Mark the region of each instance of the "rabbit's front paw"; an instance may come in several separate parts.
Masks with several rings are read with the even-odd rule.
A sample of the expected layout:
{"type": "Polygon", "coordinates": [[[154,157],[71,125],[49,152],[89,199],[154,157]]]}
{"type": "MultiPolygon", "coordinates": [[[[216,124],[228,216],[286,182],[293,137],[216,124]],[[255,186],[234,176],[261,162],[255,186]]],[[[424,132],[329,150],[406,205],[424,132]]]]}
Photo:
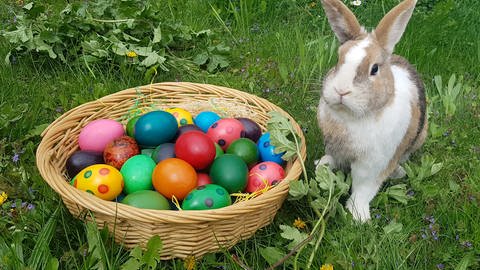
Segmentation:
{"type": "Polygon", "coordinates": [[[314,161],[314,163],[316,166],[317,169],[319,166],[327,166],[331,169],[335,169],[335,162],[332,156],[328,155],[324,155],[321,159],[318,159],[314,161]]]}
{"type": "Polygon", "coordinates": [[[353,216],[354,220],[360,221],[361,222],[365,222],[369,220],[370,220],[371,216],[370,217],[369,205],[368,203],[364,203],[357,201],[356,203],[351,197],[347,200],[346,207],[350,212],[353,216]]]}

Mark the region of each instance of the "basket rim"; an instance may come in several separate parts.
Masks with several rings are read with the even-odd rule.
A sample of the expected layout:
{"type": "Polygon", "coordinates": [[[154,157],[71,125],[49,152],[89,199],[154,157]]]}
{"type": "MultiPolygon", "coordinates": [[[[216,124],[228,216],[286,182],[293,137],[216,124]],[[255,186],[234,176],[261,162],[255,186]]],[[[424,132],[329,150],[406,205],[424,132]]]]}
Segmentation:
{"type": "Polygon", "coordinates": [[[68,116],[85,107],[97,104],[102,104],[107,98],[136,91],[140,88],[156,87],[165,88],[173,87],[180,88],[200,88],[206,92],[212,89],[244,97],[250,100],[255,100],[267,104],[272,108],[289,118],[294,128],[301,140],[301,157],[305,162],[306,156],[306,141],[302,130],[293,117],[281,108],[265,99],[249,93],[227,87],[208,84],[185,82],[162,82],[125,89],[83,104],[71,109],[63,114],[55,120],[41,133],[42,139],[36,151],[36,164],[44,181],[62,197],[62,200],[72,200],[78,207],[82,207],[93,212],[98,212],[106,215],[115,216],[116,219],[164,221],[182,223],[190,223],[221,220],[255,211],[263,204],[276,201],[279,193],[284,193],[288,192],[290,182],[298,179],[301,173],[300,157],[296,156],[283,181],[271,189],[261,195],[247,201],[239,202],[223,208],[208,210],[162,210],[144,209],[138,208],[117,202],[103,200],[86,192],[77,189],[70,185],[62,173],[56,173],[50,176],[45,169],[50,166],[49,161],[51,155],[47,155],[49,150],[46,145],[46,141],[56,134],[56,131],[61,128],[61,124],[68,119],[68,116]],[[136,214],[131,215],[132,212],[136,214]]]}

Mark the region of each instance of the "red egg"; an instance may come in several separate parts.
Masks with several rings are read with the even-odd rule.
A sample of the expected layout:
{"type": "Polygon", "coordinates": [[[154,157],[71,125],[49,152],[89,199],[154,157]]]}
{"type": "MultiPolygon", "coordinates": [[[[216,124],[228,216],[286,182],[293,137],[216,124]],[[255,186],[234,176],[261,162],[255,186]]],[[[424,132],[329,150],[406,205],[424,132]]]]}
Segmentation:
{"type": "Polygon", "coordinates": [[[126,160],[133,156],[140,154],[139,148],[135,140],[128,136],[122,136],[122,137],[115,139],[107,144],[103,153],[104,160],[106,164],[110,165],[120,170],[122,166],[126,161],[126,160]]]}
{"type": "Polygon", "coordinates": [[[208,184],[212,184],[212,183],[211,179],[209,175],[205,173],[197,173],[197,186],[200,186],[208,184]]]}
{"type": "Polygon", "coordinates": [[[283,168],[278,164],[274,162],[267,161],[258,164],[251,169],[249,173],[248,179],[247,186],[245,190],[247,192],[254,192],[260,190],[264,188],[268,185],[275,185],[281,181],[285,176],[285,172],[283,168]]]}
{"type": "Polygon", "coordinates": [[[245,136],[244,126],[242,124],[239,120],[232,118],[224,118],[226,119],[221,119],[216,122],[208,129],[207,134],[213,141],[219,144],[221,148],[225,151],[232,142],[236,140],[245,136]]]}
{"type": "Polygon", "coordinates": [[[195,169],[200,170],[207,168],[213,161],[216,155],[216,151],[214,143],[210,137],[200,131],[189,131],[179,136],[175,144],[175,153],[176,157],[181,159],[192,165],[195,169]]]}

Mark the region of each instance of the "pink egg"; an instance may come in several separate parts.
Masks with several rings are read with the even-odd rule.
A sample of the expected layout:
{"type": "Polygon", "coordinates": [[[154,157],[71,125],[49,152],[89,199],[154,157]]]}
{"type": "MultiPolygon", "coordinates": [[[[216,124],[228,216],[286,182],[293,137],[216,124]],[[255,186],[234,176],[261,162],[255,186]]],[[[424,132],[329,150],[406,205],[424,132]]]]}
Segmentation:
{"type": "Polygon", "coordinates": [[[119,122],[111,119],[98,119],[89,123],[84,127],[82,129],[79,135],[78,142],[81,150],[85,150],[99,152],[103,152],[107,144],[113,140],[118,138],[124,135],[124,129],[123,125],[119,122]]]}
{"type": "Polygon", "coordinates": [[[225,151],[232,142],[240,138],[245,137],[245,132],[244,127],[240,121],[236,119],[232,118],[225,118],[219,120],[210,126],[207,132],[207,136],[208,136],[215,142],[225,151]]]}
{"type": "Polygon", "coordinates": [[[285,172],[283,168],[278,164],[270,161],[265,161],[267,162],[262,162],[253,167],[249,172],[247,186],[245,190],[247,192],[254,192],[260,190],[264,188],[268,185],[275,185],[281,181],[285,176],[285,172]]]}

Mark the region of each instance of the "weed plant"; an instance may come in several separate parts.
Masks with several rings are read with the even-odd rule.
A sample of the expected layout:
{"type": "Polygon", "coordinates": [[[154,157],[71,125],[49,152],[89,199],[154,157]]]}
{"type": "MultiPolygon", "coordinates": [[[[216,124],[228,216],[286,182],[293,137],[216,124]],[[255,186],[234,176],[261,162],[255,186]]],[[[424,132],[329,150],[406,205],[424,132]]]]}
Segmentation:
{"type": "MultiPolygon", "coordinates": [[[[161,239],[151,238],[147,250],[127,250],[113,240],[109,232],[84,223],[69,214],[58,195],[43,181],[35,166],[35,150],[41,139],[41,131],[63,113],[81,104],[124,89],[153,82],[172,81],[190,81],[228,86],[261,96],[285,109],[301,124],[307,140],[306,182],[316,183],[313,161],[323,155],[322,139],[315,118],[322,78],[336,61],[338,45],[328,25],[319,1],[303,0],[256,1],[252,0],[152,1],[125,0],[121,1],[29,1],[7,0],[0,4],[0,170],[0,269],[266,269],[280,261],[299,242],[307,238],[319,220],[314,206],[297,192],[287,200],[271,224],[260,230],[250,239],[241,242],[232,248],[196,259],[159,261],[157,251],[161,249],[161,239]]],[[[312,269],[408,269],[480,269],[480,89],[480,42],[478,38],[480,10],[475,0],[419,0],[406,32],[395,50],[416,66],[425,83],[428,101],[429,135],[424,146],[405,167],[408,177],[386,183],[372,204],[372,221],[357,225],[341,206],[347,197],[341,192],[336,193],[334,208],[330,208],[321,240],[318,234],[299,252],[283,261],[276,269],[306,268],[309,264],[312,269]]],[[[345,1],[368,29],[374,25],[398,0],[370,0],[355,6],[345,1]]],[[[317,190],[319,204],[327,195],[326,190],[317,190]]]]}

